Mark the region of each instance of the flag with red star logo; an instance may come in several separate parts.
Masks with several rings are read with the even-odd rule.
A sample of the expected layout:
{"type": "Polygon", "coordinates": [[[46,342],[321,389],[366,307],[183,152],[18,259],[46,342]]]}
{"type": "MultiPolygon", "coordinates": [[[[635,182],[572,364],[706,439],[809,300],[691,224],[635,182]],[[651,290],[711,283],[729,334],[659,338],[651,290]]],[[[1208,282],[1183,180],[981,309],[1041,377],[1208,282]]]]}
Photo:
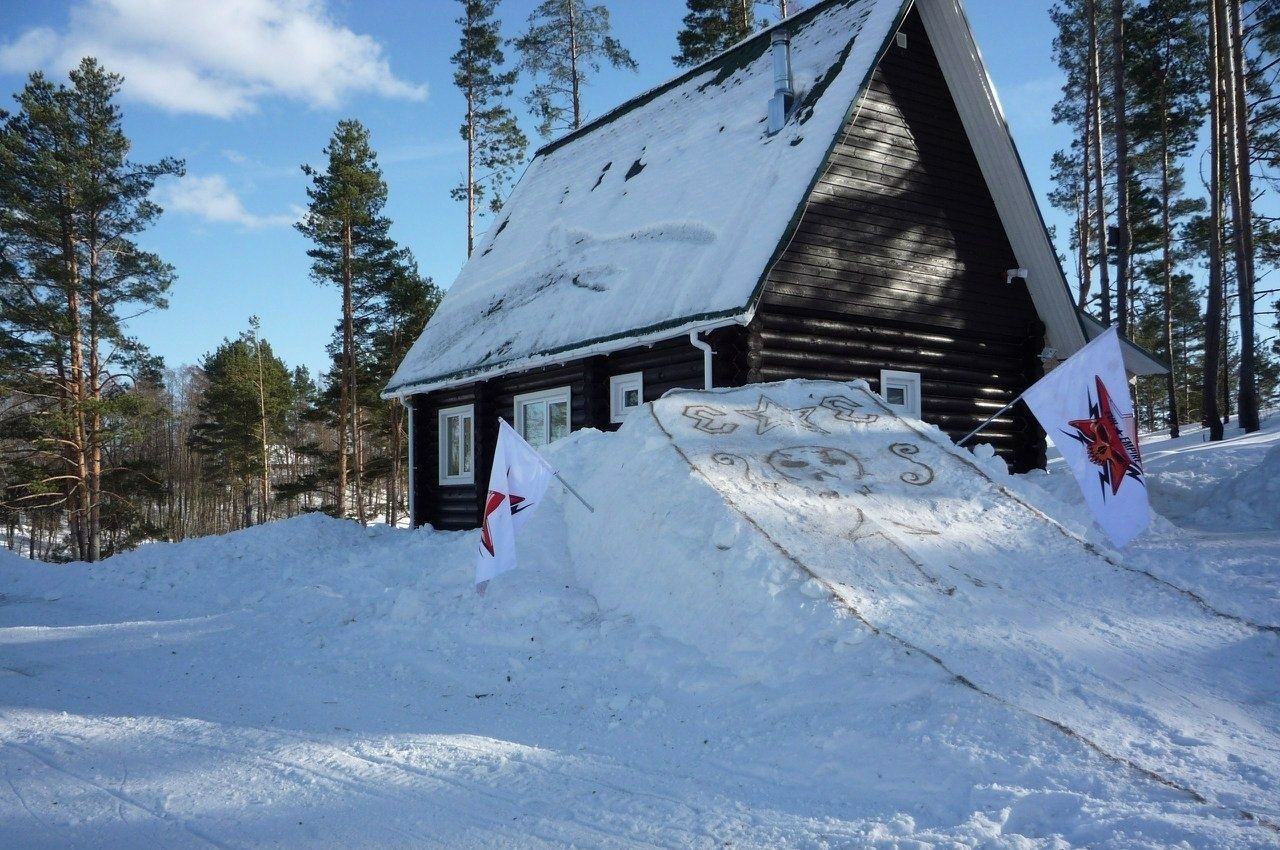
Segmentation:
{"type": "Polygon", "coordinates": [[[540,503],[554,472],[537,452],[504,420],[500,420],[499,432],[483,515],[475,581],[480,585],[500,574],[516,567],[515,534],[540,503]]]}
{"type": "Polygon", "coordinates": [[[1118,334],[1110,328],[1030,388],[1022,397],[1053,441],[1076,478],[1098,524],[1116,546],[1124,546],[1150,524],[1150,510],[1133,414],[1133,407],[1118,334]]]}

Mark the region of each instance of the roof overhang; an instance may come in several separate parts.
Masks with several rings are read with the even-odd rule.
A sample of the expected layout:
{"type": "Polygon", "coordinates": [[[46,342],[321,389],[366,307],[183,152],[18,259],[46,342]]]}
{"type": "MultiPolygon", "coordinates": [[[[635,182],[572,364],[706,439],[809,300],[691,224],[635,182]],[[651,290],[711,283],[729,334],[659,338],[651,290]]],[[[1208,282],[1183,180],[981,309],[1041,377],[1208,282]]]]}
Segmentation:
{"type": "MultiPolygon", "coordinates": [[[[1124,336],[1119,334],[1125,368],[1131,376],[1150,376],[1167,374],[1171,368],[1161,360],[1124,336]]],[[[1078,311],[1079,320],[1089,341],[1095,339],[1107,329],[1100,321],[1083,311],[1078,311]]]]}
{"type": "Polygon", "coordinates": [[[984,61],[960,0],[915,0],[918,9],[985,180],[1018,263],[1029,272],[1026,281],[1032,301],[1046,329],[1047,343],[1059,352],[1073,353],[1087,342],[1076,313],[1074,302],[1065,276],[984,61]]]}
{"type": "Polygon", "coordinates": [[[557,366],[573,360],[606,355],[627,349],[654,345],[659,342],[691,333],[701,333],[735,325],[746,325],[751,319],[750,313],[718,318],[701,317],[665,324],[659,327],[589,342],[559,350],[544,352],[536,355],[502,363],[483,366],[461,372],[438,376],[425,381],[408,383],[384,389],[379,397],[385,399],[402,398],[468,382],[487,380],[539,368],[557,366]]]}

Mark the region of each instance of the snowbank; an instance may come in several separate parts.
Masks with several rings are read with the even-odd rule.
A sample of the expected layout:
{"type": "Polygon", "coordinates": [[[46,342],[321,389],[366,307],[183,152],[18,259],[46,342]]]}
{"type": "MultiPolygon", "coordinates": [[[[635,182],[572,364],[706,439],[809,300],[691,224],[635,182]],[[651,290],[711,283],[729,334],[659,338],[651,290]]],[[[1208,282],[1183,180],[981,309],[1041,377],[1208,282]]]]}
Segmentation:
{"type": "Polygon", "coordinates": [[[1110,566],[1012,497],[1037,488],[993,469],[991,482],[920,423],[894,424],[859,387],[797,383],[728,393],[677,395],[637,412],[617,435],[579,431],[547,452],[597,509],[595,515],[557,493],[524,529],[520,570],[499,577],[482,598],[470,586],[475,534],[368,528],[315,515],[180,545],[152,545],[98,564],[49,567],[0,554],[0,847],[48,847],[860,847],[1129,848],[1273,846],[1275,835],[1238,812],[1276,810],[1276,642],[1132,571],[1110,566]]]}
{"type": "Polygon", "coordinates": [[[1212,491],[1194,517],[1197,524],[1206,527],[1217,526],[1222,530],[1280,530],[1280,442],[1277,442],[1263,457],[1259,464],[1247,468],[1212,491]]]}

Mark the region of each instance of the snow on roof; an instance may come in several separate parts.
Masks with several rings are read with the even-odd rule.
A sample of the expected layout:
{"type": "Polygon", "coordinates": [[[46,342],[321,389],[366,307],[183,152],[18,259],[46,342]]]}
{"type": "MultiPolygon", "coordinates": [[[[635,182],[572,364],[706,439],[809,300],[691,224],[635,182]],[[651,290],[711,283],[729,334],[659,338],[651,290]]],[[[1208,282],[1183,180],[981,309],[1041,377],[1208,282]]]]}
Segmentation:
{"type": "Polygon", "coordinates": [[[908,5],[910,0],[828,0],[787,20],[797,98],[792,117],[776,136],[766,133],[767,104],[773,92],[769,31],[758,33],[715,59],[632,100],[538,152],[508,200],[502,215],[477,247],[426,328],[388,384],[385,395],[399,395],[625,347],[689,330],[746,320],[771,259],[908,5]]]}

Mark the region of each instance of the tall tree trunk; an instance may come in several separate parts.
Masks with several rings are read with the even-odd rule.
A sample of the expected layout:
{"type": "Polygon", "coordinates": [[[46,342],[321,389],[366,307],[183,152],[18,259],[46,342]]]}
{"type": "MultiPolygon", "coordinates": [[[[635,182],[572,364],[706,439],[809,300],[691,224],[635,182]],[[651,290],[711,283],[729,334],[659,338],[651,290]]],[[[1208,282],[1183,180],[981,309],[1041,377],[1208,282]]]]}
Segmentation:
{"type": "Polygon", "coordinates": [[[1221,238],[1222,230],[1222,178],[1221,173],[1222,105],[1221,70],[1219,44],[1221,21],[1219,14],[1220,0],[1211,0],[1209,22],[1209,71],[1211,125],[1210,140],[1210,186],[1209,287],[1207,305],[1202,408],[1205,423],[1209,429],[1211,442],[1223,440],[1223,423],[1219,412],[1218,375],[1222,355],[1223,279],[1221,238]]]}
{"type": "Polygon", "coordinates": [[[1101,290],[1100,294],[1103,324],[1109,327],[1112,323],[1112,302],[1111,283],[1108,262],[1108,247],[1105,194],[1105,176],[1102,137],[1102,117],[1100,75],[1100,46],[1098,30],[1097,0],[1086,0],[1086,10],[1089,39],[1088,95],[1092,98],[1094,137],[1094,174],[1096,202],[1096,236],[1098,247],[1098,264],[1101,290]]]}
{"type": "Polygon", "coordinates": [[[580,79],[578,69],[578,62],[579,54],[577,41],[576,20],[576,10],[571,0],[566,0],[566,8],[568,12],[569,32],[569,56],[571,72],[571,84],[573,123],[574,130],[581,127],[580,87],[580,79]]]}
{"type": "Polygon", "coordinates": [[[343,346],[340,362],[341,374],[339,378],[339,410],[337,434],[338,444],[338,475],[336,499],[336,514],[341,518],[346,516],[348,475],[347,442],[349,433],[348,426],[352,402],[349,381],[353,332],[352,299],[352,223],[347,219],[343,228],[342,260],[343,288],[343,346]]]}
{"type": "Polygon", "coordinates": [[[258,520],[261,525],[269,520],[270,478],[270,463],[267,416],[265,406],[265,393],[261,346],[261,341],[255,326],[255,348],[257,357],[258,375],[258,386],[260,410],[260,426],[262,461],[259,499],[260,503],[258,520]]]}
{"type": "Polygon", "coordinates": [[[1180,415],[1178,406],[1173,333],[1173,268],[1171,222],[1171,189],[1167,77],[1161,89],[1163,105],[1161,127],[1161,203],[1163,310],[1165,353],[1169,369],[1166,375],[1166,385],[1170,438],[1180,437],[1180,415]]]}
{"type": "Polygon", "coordinates": [[[101,555],[102,450],[103,424],[100,403],[104,387],[100,362],[99,299],[96,276],[95,263],[91,262],[89,305],[89,338],[88,345],[89,363],[87,381],[90,405],[88,420],[88,443],[89,465],[87,485],[89,500],[89,529],[88,533],[89,551],[88,561],[98,561],[101,555]]]}
{"type": "Polygon", "coordinates": [[[467,257],[471,256],[474,249],[474,238],[476,207],[474,175],[475,155],[474,149],[475,125],[474,87],[468,84],[466,96],[467,104],[467,174],[466,178],[467,222],[467,257]]]}
{"type": "Polygon", "coordinates": [[[1255,261],[1252,202],[1251,157],[1247,98],[1247,71],[1243,46],[1244,35],[1240,0],[1228,0],[1225,4],[1229,26],[1231,67],[1229,81],[1231,93],[1234,178],[1231,183],[1233,198],[1233,224],[1236,234],[1235,246],[1241,354],[1240,361],[1238,416],[1240,425],[1247,434],[1260,429],[1254,319],[1255,261]]]}
{"type": "Polygon", "coordinates": [[[80,289],[80,272],[70,220],[63,223],[63,245],[68,327],[70,408],[67,412],[71,426],[69,466],[74,469],[71,510],[69,522],[75,557],[81,561],[90,558],[88,531],[90,500],[87,486],[89,477],[87,452],[86,393],[84,353],[84,333],[80,289]]]}
{"type": "Polygon", "coordinates": [[[352,481],[357,520],[363,525],[367,525],[367,502],[363,479],[364,449],[362,418],[362,409],[357,400],[357,384],[353,362],[351,395],[352,401],[352,442],[353,452],[352,481]]]}
{"type": "Polygon", "coordinates": [[[1129,153],[1127,119],[1127,86],[1126,82],[1124,0],[1112,0],[1113,27],[1112,32],[1112,77],[1115,120],[1114,133],[1115,140],[1117,216],[1116,237],[1116,315],[1119,332],[1126,335],[1129,329],[1130,277],[1130,252],[1131,230],[1129,215],[1129,153]]]}
{"type": "Polygon", "coordinates": [[[1087,91],[1081,138],[1082,155],[1081,162],[1082,187],[1080,213],[1078,224],[1079,281],[1077,305],[1080,310],[1086,309],[1092,285],[1092,265],[1090,257],[1092,200],[1091,192],[1090,156],[1091,152],[1092,112],[1087,91]]]}

